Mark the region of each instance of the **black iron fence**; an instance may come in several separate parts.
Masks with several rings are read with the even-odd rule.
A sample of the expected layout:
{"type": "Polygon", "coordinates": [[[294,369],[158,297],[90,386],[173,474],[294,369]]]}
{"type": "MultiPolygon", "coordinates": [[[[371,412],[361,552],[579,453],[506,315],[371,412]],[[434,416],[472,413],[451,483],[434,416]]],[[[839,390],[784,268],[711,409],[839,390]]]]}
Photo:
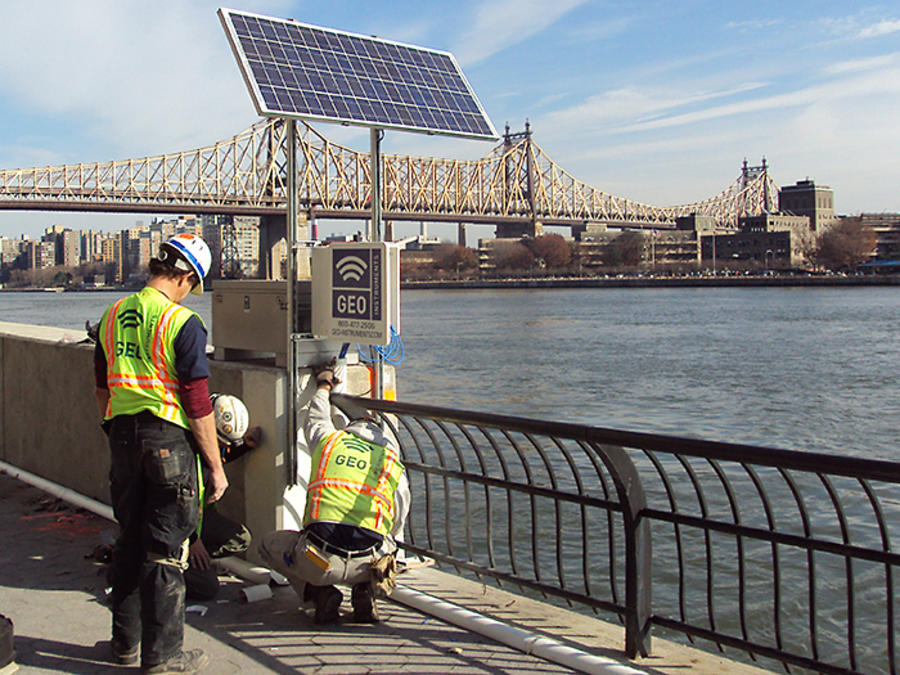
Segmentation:
{"type": "Polygon", "coordinates": [[[650,629],[654,625],[720,649],[822,672],[897,672],[894,574],[900,562],[890,543],[900,528],[900,463],[712,442],[406,404],[334,396],[339,405],[363,403],[380,414],[397,435],[415,500],[407,528],[405,548],[466,572],[620,617],[625,627],[625,651],[630,657],[651,652],[650,629]]]}

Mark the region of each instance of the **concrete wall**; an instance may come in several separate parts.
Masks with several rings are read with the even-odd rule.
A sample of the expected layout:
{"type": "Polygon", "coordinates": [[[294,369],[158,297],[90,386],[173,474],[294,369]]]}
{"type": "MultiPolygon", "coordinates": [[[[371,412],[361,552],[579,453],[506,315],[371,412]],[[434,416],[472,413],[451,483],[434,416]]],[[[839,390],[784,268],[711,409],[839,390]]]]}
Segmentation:
{"type": "Polygon", "coordinates": [[[85,335],[72,331],[16,324],[0,324],[0,459],[108,504],[108,481],[109,459],[105,436],[99,426],[99,414],[93,391],[92,346],[74,344],[85,335]]]}
{"type": "MultiPolygon", "coordinates": [[[[93,382],[93,345],[79,344],[85,333],[78,331],[0,322],[0,459],[8,463],[108,504],[109,448],[100,426],[93,382]]],[[[286,475],[287,420],[285,401],[286,374],[283,369],[232,362],[211,361],[210,391],[237,395],[248,405],[252,424],[262,426],[264,437],[260,447],[225,466],[230,486],[218,507],[224,515],[246,523],[256,538],[273,529],[294,525],[295,517],[303,511],[305,484],[291,490],[285,499],[286,475]]],[[[362,394],[369,388],[368,369],[357,365],[348,372],[349,391],[362,394]]],[[[308,457],[299,457],[301,479],[306,479],[302,467],[309,467],[308,457]]],[[[301,396],[307,400],[315,387],[311,383],[301,396]]],[[[299,371],[299,381],[305,382],[310,371],[299,371]]],[[[301,408],[298,423],[306,418],[301,408]]]]}

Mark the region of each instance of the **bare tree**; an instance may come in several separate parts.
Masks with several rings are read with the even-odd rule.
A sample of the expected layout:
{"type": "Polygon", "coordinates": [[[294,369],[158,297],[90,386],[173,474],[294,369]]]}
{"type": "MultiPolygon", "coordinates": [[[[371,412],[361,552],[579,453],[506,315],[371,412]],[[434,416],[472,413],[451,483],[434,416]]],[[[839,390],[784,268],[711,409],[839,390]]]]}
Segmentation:
{"type": "Polygon", "coordinates": [[[645,238],[643,234],[632,230],[626,230],[613,239],[606,248],[604,255],[604,259],[607,264],[615,266],[637,266],[643,258],[645,243],[645,238]]]}
{"type": "Polygon", "coordinates": [[[819,235],[815,252],[816,262],[832,270],[851,269],[868,260],[874,251],[877,243],[877,235],[872,229],[864,225],[859,218],[846,218],[819,235]]]}
{"type": "Polygon", "coordinates": [[[478,267],[478,259],[475,251],[467,247],[449,243],[445,243],[437,248],[434,255],[434,266],[440,270],[458,272],[471,270],[478,267]]]}
{"type": "Polygon", "coordinates": [[[530,249],[538,263],[547,268],[562,268],[567,266],[571,260],[571,250],[568,244],[563,237],[557,234],[544,234],[530,241],[530,249]]]}
{"type": "Polygon", "coordinates": [[[502,270],[521,271],[529,269],[534,265],[534,256],[530,250],[520,242],[514,242],[502,241],[494,244],[493,253],[496,270],[502,270]]]}

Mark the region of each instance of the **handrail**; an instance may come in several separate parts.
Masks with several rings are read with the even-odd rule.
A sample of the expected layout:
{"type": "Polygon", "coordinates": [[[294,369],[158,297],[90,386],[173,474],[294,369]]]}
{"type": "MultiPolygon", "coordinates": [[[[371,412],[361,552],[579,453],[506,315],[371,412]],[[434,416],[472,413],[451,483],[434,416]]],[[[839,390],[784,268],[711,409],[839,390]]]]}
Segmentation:
{"type": "Polygon", "coordinates": [[[897,672],[897,632],[893,577],[900,561],[890,542],[900,534],[900,463],[643,433],[398,402],[333,395],[332,400],[347,411],[362,406],[375,412],[396,436],[414,492],[404,548],[471,574],[595,611],[617,614],[625,625],[625,653],[630,657],[650,652],[650,627],[742,657],[827,672],[897,672]]]}

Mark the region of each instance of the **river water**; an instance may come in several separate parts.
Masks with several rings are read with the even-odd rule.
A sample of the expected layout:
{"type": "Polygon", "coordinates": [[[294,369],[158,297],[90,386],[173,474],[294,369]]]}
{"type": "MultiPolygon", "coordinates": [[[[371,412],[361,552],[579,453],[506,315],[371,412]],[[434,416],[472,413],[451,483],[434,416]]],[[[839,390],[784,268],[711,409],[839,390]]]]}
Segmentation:
{"type": "MultiPolygon", "coordinates": [[[[897,430],[900,419],[900,288],[750,288],[423,290],[403,291],[401,305],[405,358],[398,368],[399,400],[649,432],[900,461],[897,430]]],[[[39,293],[1,292],[0,320],[80,329],[87,318],[95,322],[118,293],[39,293]]],[[[210,324],[210,294],[185,301],[210,324]]]]}

